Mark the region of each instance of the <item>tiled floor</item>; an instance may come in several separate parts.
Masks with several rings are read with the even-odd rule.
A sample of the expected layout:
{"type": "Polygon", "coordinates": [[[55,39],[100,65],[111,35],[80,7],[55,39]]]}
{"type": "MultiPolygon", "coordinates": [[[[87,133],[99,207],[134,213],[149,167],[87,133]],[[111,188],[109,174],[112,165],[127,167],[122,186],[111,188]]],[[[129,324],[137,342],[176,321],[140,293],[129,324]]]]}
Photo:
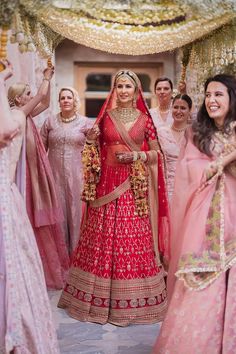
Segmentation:
{"type": "Polygon", "coordinates": [[[57,303],[61,292],[56,291],[49,293],[53,314],[55,324],[57,330],[61,354],[149,354],[157,336],[160,326],[159,324],[147,325],[132,325],[124,328],[114,326],[110,324],[102,325],[90,323],[79,322],[69,317],[64,310],[57,308],[57,303]]]}

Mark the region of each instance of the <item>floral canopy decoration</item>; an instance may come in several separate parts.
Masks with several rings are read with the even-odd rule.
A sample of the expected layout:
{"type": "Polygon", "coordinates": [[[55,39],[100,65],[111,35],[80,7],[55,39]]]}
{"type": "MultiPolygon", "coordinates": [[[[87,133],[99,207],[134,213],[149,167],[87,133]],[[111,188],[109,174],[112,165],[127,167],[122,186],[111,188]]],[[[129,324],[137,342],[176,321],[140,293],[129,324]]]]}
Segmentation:
{"type": "Polygon", "coordinates": [[[182,60],[184,71],[189,63],[198,64],[210,61],[212,67],[223,68],[230,65],[231,70],[235,70],[236,48],[235,28],[236,10],[236,0],[174,0],[89,0],[1,0],[0,17],[0,27],[11,26],[13,33],[11,42],[18,42],[20,51],[34,50],[35,46],[43,57],[49,57],[57,45],[64,37],[83,45],[96,49],[118,54],[139,55],[157,53],[183,48],[182,60]],[[224,58],[220,57],[223,49],[224,58]]]}

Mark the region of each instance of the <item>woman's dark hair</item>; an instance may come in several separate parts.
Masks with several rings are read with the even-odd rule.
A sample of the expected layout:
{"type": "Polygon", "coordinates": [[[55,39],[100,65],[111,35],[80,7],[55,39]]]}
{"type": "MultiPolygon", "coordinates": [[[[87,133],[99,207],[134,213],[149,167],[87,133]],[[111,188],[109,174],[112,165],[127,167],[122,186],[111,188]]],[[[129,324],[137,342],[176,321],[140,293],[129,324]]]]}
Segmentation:
{"type": "MultiPolygon", "coordinates": [[[[204,100],[198,112],[196,121],[194,122],[192,127],[193,131],[193,141],[199,150],[209,156],[213,155],[210,150],[210,147],[213,134],[218,130],[214,122],[214,119],[210,118],[207,112],[204,100]]],[[[229,109],[224,121],[223,132],[229,135],[230,131],[230,123],[236,120],[236,79],[233,75],[223,74],[219,74],[214,76],[207,79],[204,86],[204,92],[206,93],[209,83],[214,82],[219,82],[226,86],[229,96],[229,109]]]]}
{"type": "Polygon", "coordinates": [[[187,103],[190,110],[191,110],[192,106],[192,101],[191,97],[186,94],[178,94],[174,97],[173,102],[172,106],[176,100],[179,99],[186,101],[186,103],[187,103]]]}
{"type": "Polygon", "coordinates": [[[159,82],[165,81],[169,82],[171,89],[172,91],[173,89],[173,84],[172,82],[169,78],[165,77],[161,77],[157,78],[154,84],[154,91],[156,91],[156,87],[159,82]]]}

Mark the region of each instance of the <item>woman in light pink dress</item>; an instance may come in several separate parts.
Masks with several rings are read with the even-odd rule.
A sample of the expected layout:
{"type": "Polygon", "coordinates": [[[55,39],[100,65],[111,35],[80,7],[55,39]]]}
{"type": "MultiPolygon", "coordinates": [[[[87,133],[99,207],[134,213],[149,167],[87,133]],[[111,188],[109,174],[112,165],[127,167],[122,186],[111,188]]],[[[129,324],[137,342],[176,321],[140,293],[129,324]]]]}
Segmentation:
{"type": "Polygon", "coordinates": [[[160,77],[162,78],[157,78],[154,85],[154,91],[157,99],[157,103],[158,103],[157,107],[152,108],[149,110],[153,120],[155,126],[158,132],[160,127],[165,126],[172,124],[173,120],[172,113],[171,107],[172,109],[173,82],[170,79],[165,77],[160,77]]]}
{"type": "Polygon", "coordinates": [[[86,138],[87,131],[93,126],[93,121],[83,116],[78,113],[79,105],[79,97],[77,91],[70,87],[65,87],[60,90],[59,97],[59,103],[61,112],[46,119],[41,129],[41,134],[44,145],[48,152],[48,156],[52,169],[54,177],[58,190],[64,214],[64,231],[66,243],[70,254],[72,253],[79,239],[80,226],[82,211],[81,193],[83,186],[83,174],[81,158],[81,154],[86,138]]]}
{"type": "Polygon", "coordinates": [[[166,166],[167,188],[169,201],[171,201],[172,195],[173,193],[176,165],[180,150],[181,145],[184,143],[185,137],[185,133],[190,117],[192,105],[192,100],[188,95],[184,94],[178,94],[173,100],[172,108],[172,112],[173,122],[171,125],[162,125],[158,130],[158,135],[160,144],[165,157],[166,166]]]}
{"type": "Polygon", "coordinates": [[[63,217],[62,210],[57,192],[55,183],[47,155],[37,128],[32,117],[35,117],[49,106],[50,96],[50,80],[53,74],[53,68],[47,68],[43,74],[43,80],[36,95],[33,98],[29,85],[22,83],[13,84],[8,91],[8,98],[11,106],[23,111],[27,118],[26,125],[26,202],[28,215],[34,231],[42,261],[46,280],[47,287],[51,289],[61,289],[64,285],[66,275],[69,265],[69,258],[64,238],[62,226],[63,217]]]}
{"type": "Polygon", "coordinates": [[[0,124],[2,133],[8,119],[12,125],[5,130],[8,135],[11,129],[10,140],[17,125],[18,132],[9,146],[0,149],[0,354],[58,354],[59,352],[56,336],[52,321],[52,317],[41,261],[33,232],[27,214],[23,198],[25,182],[24,136],[26,121],[24,113],[18,110],[11,111],[5,94],[4,80],[12,70],[8,63],[4,62],[6,69],[0,73],[0,124]]]}
{"type": "MultiPolygon", "coordinates": [[[[158,133],[160,127],[172,125],[173,121],[172,113],[173,83],[169,78],[165,77],[158,77],[154,84],[154,92],[156,96],[157,102],[157,107],[152,108],[149,110],[153,120],[153,121],[158,133]]],[[[186,85],[184,81],[180,81],[178,87],[179,93],[184,94],[186,93],[186,85]]]]}
{"type": "Polygon", "coordinates": [[[222,74],[209,79],[205,82],[205,98],[192,129],[188,133],[187,141],[181,152],[176,172],[175,189],[178,193],[174,194],[171,213],[171,258],[168,276],[168,285],[169,307],[158,339],[153,350],[153,354],[204,354],[235,354],[236,342],[236,324],[235,320],[236,312],[236,225],[235,221],[236,209],[236,81],[235,77],[222,74]]]}

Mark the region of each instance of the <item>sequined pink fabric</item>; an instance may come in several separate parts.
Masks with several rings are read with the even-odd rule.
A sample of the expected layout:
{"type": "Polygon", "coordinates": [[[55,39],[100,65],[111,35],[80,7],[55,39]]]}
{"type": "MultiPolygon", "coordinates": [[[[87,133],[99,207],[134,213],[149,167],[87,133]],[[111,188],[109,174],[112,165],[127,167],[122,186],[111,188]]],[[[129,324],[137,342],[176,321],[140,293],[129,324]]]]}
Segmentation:
{"type": "Polygon", "coordinates": [[[236,326],[235,322],[236,310],[235,291],[236,293],[236,267],[232,267],[229,271],[229,274],[225,273],[220,276],[212,285],[205,289],[200,291],[193,291],[185,287],[183,281],[179,280],[176,283],[173,296],[169,305],[165,320],[162,326],[161,331],[154,348],[151,354],[234,354],[236,346],[236,326]],[[226,282],[228,282],[228,286],[226,290],[226,282]]]}
{"type": "Polygon", "coordinates": [[[60,119],[60,114],[52,116],[46,119],[41,129],[41,134],[46,150],[48,150],[48,155],[61,202],[64,215],[64,231],[69,252],[71,254],[75,247],[79,238],[82,209],[81,195],[83,179],[83,174],[81,158],[81,153],[85,142],[87,130],[91,128],[94,123],[92,120],[80,115],[73,121],[69,123],[63,123],[60,119]]]}
{"type": "Polygon", "coordinates": [[[200,152],[193,143],[190,130],[187,142],[181,151],[176,171],[175,187],[171,210],[171,258],[168,276],[168,297],[170,302],[166,316],[152,354],[234,354],[236,346],[236,326],[235,322],[236,308],[235,292],[236,288],[236,252],[235,248],[236,240],[235,208],[236,192],[236,178],[226,169],[222,172],[219,167],[209,178],[209,166],[218,159],[230,142],[235,142],[235,134],[228,135],[224,140],[221,131],[212,138],[212,154],[211,158],[200,152]]]}
{"type": "Polygon", "coordinates": [[[0,267],[0,298],[5,301],[0,301],[0,353],[5,354],[11,352],[15,354],[58,354],[59,352],[55,331],[53,325],[51,311],[45,283],[41,261],[33,232],[26,211],[24,202],[15,184],[12,184],[8,175],[9,165],[9,159],[8,150],[0,150],[0,238],[1,236],[0,249],[1,258],[0,267]]]}

